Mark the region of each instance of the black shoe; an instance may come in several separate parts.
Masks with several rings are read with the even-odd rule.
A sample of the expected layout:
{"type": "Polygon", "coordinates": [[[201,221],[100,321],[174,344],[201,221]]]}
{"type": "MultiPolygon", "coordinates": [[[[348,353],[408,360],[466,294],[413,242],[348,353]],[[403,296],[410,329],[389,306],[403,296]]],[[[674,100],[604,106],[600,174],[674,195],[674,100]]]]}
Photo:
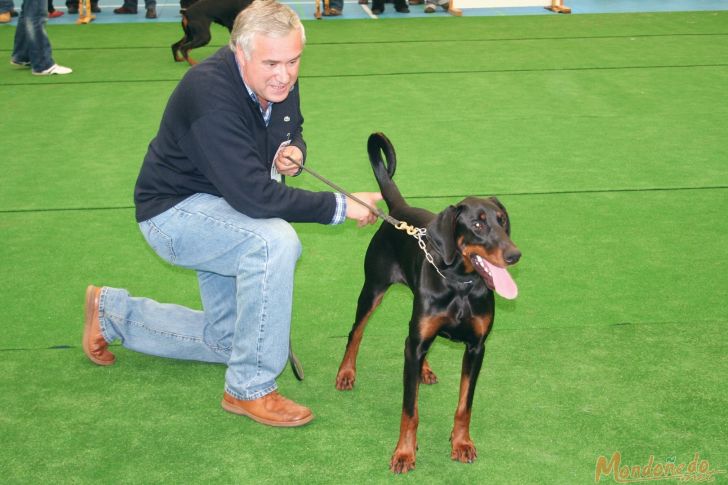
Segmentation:
{"type": "Polygon", "coordinates": [[[406,3],[402,5],[399,5],[395,6],[395,10],[399,13],[410,13],[410,11],[406,3]]]}
{"type": "Polygon", "coordinates": [[[124,6],[122,6],[113,10],[114,14],[137,14],[137,10],[135,9],[128,8],[124,6]]]}
{"type": "Polygon", "coordinates": [[[101,10],[98,6],[98,4],[92,4],[91,7],[91,12],[94,13],[100,13],[101,11],[101,10]]]}
{"type": "Polygon", "coordinates": [[[156,9],[152,7],[152,8],[147,9],[146,12],[145,18],[148,19],[156,19],[157,17],[156,9]]]}

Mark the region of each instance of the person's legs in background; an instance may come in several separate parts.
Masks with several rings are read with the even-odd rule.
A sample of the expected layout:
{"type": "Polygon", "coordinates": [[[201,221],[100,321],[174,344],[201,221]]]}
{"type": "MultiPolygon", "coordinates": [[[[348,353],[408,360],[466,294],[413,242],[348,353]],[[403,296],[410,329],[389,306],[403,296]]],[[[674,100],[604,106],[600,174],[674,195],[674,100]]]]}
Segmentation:
{"type": "Polygon", "coordinates": [[[14,46],[11,58],[11,64],[22,67],[30,67],[35,75],[68,74],[73,71],[69,68],[57,65],[53,60],[51,44],[45,29],[45,25],[47,18],[47,0],[23,0],[21,12],[19,17],[14,39],[14,46]]]}

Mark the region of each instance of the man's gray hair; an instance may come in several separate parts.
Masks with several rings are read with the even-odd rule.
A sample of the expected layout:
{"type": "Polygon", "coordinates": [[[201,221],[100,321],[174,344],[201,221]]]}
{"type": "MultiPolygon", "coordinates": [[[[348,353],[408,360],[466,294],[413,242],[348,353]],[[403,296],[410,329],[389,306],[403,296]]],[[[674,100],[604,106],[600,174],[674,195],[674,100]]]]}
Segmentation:
{"type": "Polygon", "coordinates": [[[246,58],[250,59],[253,49],[253,40],[256,34],[261,34],[269,37],[278,38],[284,37],[294,30],[300,31],[302,43],[305,44],[305,30],[297,14],[289,7],[274,0],[254,0],[249,6],[241,11],[236,18],[230,38],[230,47],[234,52],[236,47],[240,47],[246,58]]]}

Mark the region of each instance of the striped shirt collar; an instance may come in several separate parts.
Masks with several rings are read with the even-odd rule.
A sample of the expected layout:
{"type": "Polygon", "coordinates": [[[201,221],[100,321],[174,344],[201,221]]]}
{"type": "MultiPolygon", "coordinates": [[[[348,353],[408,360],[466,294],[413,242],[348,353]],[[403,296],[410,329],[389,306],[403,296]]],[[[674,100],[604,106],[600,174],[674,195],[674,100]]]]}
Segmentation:
{"type": "Polygon", "coordinates": [[[268,104],[267,109],[263,110],[262,106],[257,96],[253,91],[247,84],[244,79],[241,68],[238,62],[237,56],[234,55],[234,59],[237,67],[238,72],[243,83],[251,99],[255,102],[263,116],[264,121],[266,126],[269,124],[271,116],[273,103],[269,101],[268,104]]]}
{"type": "MultiPolygon", "coordinates": [[[[269,123],[271,118],[272,108],[274,103],[269,101],[268,104],[267,109],[263,110],[262,106],[257,96],[250,88],[243,79],[243,83],[247,91],[251,98],[256,104],[259,108],[264,119],[266,125],[267,127],[269,123]]],[[[242,73],[241,78],[242,80],[242,73]]]]}

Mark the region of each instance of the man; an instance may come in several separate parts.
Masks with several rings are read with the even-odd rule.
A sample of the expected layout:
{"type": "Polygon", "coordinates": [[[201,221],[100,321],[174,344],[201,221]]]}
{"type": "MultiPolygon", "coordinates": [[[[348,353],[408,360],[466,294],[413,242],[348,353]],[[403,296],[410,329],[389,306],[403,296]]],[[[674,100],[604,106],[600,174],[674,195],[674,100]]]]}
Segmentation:
{"type": "Polygon", "coordinates": [[[42,76],[70,74],[73,69],[56,64],[53,58],[51,44],[45,28],[48,14],[46,0],[23,0],[21,12],[18,20],[10,63],[14,66],[21,68],[30,68],[33,75],[42,76]]]}
{"type": "MultiPolygon", "coordinates": [[[[227,364],[222,408],[272,426],[301,426],[314,418],[309,409],[279,395],[275,380],[287,364],[294,271],[301,249],[298,237],[289,222],[341,223],[347,216],[363,225],[375,222],[375,214],[341,194],[312,192],[285,186],[284,177],[298,174],[299,168],[288,159],[304,162],[306,152],[299,103],[298,71],[305,40],[304,29],[294,11],[272,0],[257,0],[237,17],[229,46],[188,71],[171,96],[157,134],[150,145],[135,188],[136,216],[147,242],[168,262],[197,271],[203,311],[132,297],[123,289],[88,287],[86,299],[86,318],[83,342],[85,354],[98,365],[111,365],[115,359],[107,344],[118,338],[126,348],[154,355],[227,364]]],[[[380,193],[356,193],[357,197],[371,205],[382,199],[380,193]]]]}

